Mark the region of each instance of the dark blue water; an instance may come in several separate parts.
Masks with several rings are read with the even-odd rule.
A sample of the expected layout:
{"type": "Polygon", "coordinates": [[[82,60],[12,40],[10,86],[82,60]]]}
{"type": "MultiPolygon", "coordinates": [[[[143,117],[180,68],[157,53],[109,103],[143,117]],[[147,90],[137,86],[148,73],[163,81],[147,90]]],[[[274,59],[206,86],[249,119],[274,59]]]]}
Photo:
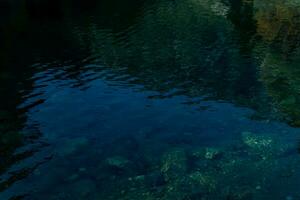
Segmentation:
{"type": "Polygon", "coordinates": [[[0,200],[196,200],[254,200],[266,199],[293,200],[300,199],[300,167],[299,146],[300,132],[300,64],[300,3],[294,0],[283,1],[235,0],[111,0],[91,0],[87,1],[69,0],[23,0],[15,1],[1,0],[0,8],[0,200]]]}

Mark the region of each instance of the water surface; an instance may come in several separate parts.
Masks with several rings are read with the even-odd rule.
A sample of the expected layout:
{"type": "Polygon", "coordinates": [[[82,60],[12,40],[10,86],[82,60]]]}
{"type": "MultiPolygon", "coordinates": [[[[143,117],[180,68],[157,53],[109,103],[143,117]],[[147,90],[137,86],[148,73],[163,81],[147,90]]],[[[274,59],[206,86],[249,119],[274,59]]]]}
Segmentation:
{"type": "Polygon", "coordinates": [[[12,2],[5,0],[0,3],[0,140],[0,199],[48,200],[122,200],[171,200],[224,199],[228,200],[273,199],[299,199],[300,169],[299,145],[300,131],[300,73],[299,69],[300,53],[300,3],[294,0],[283,1],[233,0],[122,0],[92,0],[84,2],[73,0],[25,0],[12,2]]]}

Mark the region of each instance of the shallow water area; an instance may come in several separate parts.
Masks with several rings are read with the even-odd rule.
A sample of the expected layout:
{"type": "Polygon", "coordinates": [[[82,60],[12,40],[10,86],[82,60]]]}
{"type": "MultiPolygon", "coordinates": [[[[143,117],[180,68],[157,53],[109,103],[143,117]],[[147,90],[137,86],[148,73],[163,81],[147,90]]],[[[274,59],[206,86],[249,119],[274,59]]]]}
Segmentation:
{"type": "Polygon", "coordinates": [[[49,200],[136,200],[193,200],[224,199],[229,200],[272,199],[299,199],[300,167],[299,149],[300,127],[299,67],[300,53],[299,22],[300,4],[291,0],[284,2],[273,0],[267,4],[257,0],[179,0],[107,1],[92,0],[84,2],[73,0],[25,0],[12,2],[5,0],[0,3],[0,139],[0,199],[49,200]]]}

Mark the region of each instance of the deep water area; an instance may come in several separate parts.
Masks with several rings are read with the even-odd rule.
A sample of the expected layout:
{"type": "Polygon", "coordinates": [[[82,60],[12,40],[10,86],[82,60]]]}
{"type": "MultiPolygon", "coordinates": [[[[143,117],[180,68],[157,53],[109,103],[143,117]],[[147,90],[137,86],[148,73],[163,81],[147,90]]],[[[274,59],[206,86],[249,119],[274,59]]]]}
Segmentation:
{"type": "Polygon", "coordinates": [[[300,2],[295,0],[87,0],[1,0],[0,8],[0,200],[269,200],[296,200],[300,198],[300,2]]]}

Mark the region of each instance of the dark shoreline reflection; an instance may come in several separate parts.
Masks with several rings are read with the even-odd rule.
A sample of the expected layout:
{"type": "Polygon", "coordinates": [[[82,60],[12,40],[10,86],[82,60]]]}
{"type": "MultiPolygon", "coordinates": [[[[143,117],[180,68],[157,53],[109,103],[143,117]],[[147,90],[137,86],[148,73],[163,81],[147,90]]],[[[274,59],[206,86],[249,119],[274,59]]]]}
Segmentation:
{"type": "Polygon", "coordinates": [[[255,14],[258,22],[258,31],[270,48],[266,53],[261,65],[261,74],[260,72],[261,80],[265,86],[268,94],[273,100],[275,108],[279,110],[287,121],[293,126],[300,126],[299,122],[300,112],[298,104],[299,100],[299,83],[298,79],[299,72],[298,68],[300,55],[299,53],[300,43],[299,32],[300,34],[299,23],[299,11],[300,7],[296,3],[291,1],[284,3],[283,2],[279,3],[275,1],[268,8],[264,7],[255,14]]]}
{"type": "MultiPolygon", "coordinates": [[[[42,178],[42,188],[32,195],[28,190],[28,197],[47,198],[52,187],[61,192],[55,185],[56,178],[68,183],[78,179],[80,172],[86,178],[79,185],[71,184],[67,191],[80,187],[91,199],[122,198],[121,190],[127,192],[128,187],[140,188],[136,198],[163,199],[174,199],[174,193],[178,194],[178,199],[201,199],[206,197],[219,198],[219,194],[213,193],[226,178],[233,187],[221,192],[228,199],[253,199],[256,193],[251,190],[260,190],[260,184],[271,188],[280,187],[274,180],[290,175],[290,171],[281,174],[282,163],[298,164],[295,145],[294,129],[273,127],[275,133],[292,131],[291,135],[275,145],[281,151],[265,149],[273,143],[270,135],[245,133],[241,134],[240,144],[236,144],[220,153],[213,148],[200,149],[200,156],[207,151],[200,162],[193,148],[198,148],[205,132],[211,131],[207,138],[215,139],[219,132],[225,135],[244,128],[236,128],[233,121],[243,121],[245,127],[264,132],[253,127],[251,119],[263,119],[272,122],[265,130],[272,131],[273,119],[296,127],[300,125],[298,68],[299,58],[299,8],[290,1],[283,3],[273,0],[270,5],[265,5],[257,0],[198,1],[194,0],[119,1],[39,0],[25,0],[17,2],[4,1],[0,3],[0,91],[2,95],[0,101],[0,175],[0,191],[8,190],[27,178],[39,182],[38,176],[52,169],[51,173],[42,178]],[[123,110],[127,105],[120,103],[99,106],[93,99],[106,98],[102,93],[115,95],[121,85],[129,95],[119,94],[127,102],[129,111],[142,116],[142,124],[149,121],[150,127],[137,131],[136,118],[129,116],[130,123],[117,128],[116,113],[123,110]],[[179,110],[168,111],[173,119],[164,124],[145,117],[155,114],[144,110],[135,111],[139,104],[147,108],[142,102],[155,99],[167,108],[179,110]],[[51,112],[69,104],[77,106],[76,101],[82,102],[82,110],[87,109],[90,113],[80,113],[80,107],[75,108],[70,115],[83,116],[82,123],[90,121],[85,129],[76,130],[68,136],[58,134],[68,129],[73,118],[62,111],[61,115],[51,112]],[[204,115],[210,116],[210,108],[214,106],[227,108],[238,116],[244,115],[244,109],[255,110],[247,120],[223,117],[210,121],[204,115]],[[186,122],[180,115],[182,107],[164,103],[173,100],[179,104],[191,104],[193,108],[200,107],[198,114],[187,114],[186,122]],[[53,123],[54,140],[48,144],[44,124],[32,120],[36,113],[42,113],[39,120],[47,124],[53,123]],[[263,169],[260,175],[267,176],[268,184],[246,179],[256,173],[258,168],[250,170],[252,161],[263,169]],[[201,186],[206,184],[208,193],[196,190],[190,191],[190,180],[201,186]],[[242,170],[241,177],[230,179],[238,170],[227,160],[234,160],[242,170]],[[11,172],[20,163],[31,158],[30,166],[11,172]],[[77,137],[81,130],[85,133],[91,130],[100,132],[87,139],[83,135],[77,137]],[[145,96],[140,102],[129,92],[130,88],[145,96]],[[218,168],[233,170],[224,177],[213,170],[218,168]],[[100,194],[90,194],[90,189],[96,187],[90,180],[94,181],[101,190],[100,194]],[[183,120],[186,126],[175,128],[169,125],[183,120]],[[103,132],[116,134],[115,138],[101,138],[103,132]],[[90,128],[89,123],[105,125],[113,127],[90,128]],[[199,125],[196,117],[207,123],[209,128],[199,125]],[[127,129],[133,133],[123,136],[117,133],[127,129]],[[211,166],[204,175],[199,172],[204,166],[211,166]],[[112,88],[97,85],[100,79],[112,88]],[[239,187],[235,184],[246,180],[250,182],[239,187]],[[79,89],[83,95],[73,94],[73,89],[79,89]],[[86,162],[89,172],[79,165],[86,162]],[[60,117],[63,121],[57,125],[54,119],[60,117]],[[60,150],[64,145],[69,148],[57,152],[51,148],[60,150]],[[142,179],[146,188],[137,186],[142,179]],[[216,175],[225,179],[209,179],[216,175]],[[147,187],[151,188],[151,195],[147,196],[147,187]],[[130,106],[131,101],[136,101],[136,107],[130,106]],[[189,120],[197,125],[188,126],[189,120]],[[88,118],[99,117],[96,122],[88,118]],[[67,174],[68,167],[74,174],[67,174]],[[211,130],[217,123],[218,129],[211,130]],[[77,145],[84,149],[77,151],[77,145]],[[91,103],[91,107],[86,106],[86,102],[91,103]],[[128,186],[128,176],[132,180],[128,186]],[[115,179],[121,180],[114,185],[115,179]],[[130,160],[124,158],[130,154],[130,160]],[[275,165],[278,159],[281,165],[275,165]],[[164,155],[156,159],[156,155],[164,155]],[[242,109],[237,111],[234,106],[242,109]],[[84,148],[91,145],[92,149],[84,148]],[[157,170],[162,163],[162,168],[157,170]]],[[[56,197],[64,199],[72,199],[76,192],[56,197]]],[[[278,190],[280,198],[289,198],[289,194],[282,193],[278,190]]],[[[270,190],[263,188],[260,198],[270,190]]],[[[169,118],[164,110],[162,117],[169,118]]],[[[298,182],[294,177],[292,183],[298,182]]]]}
{"type": "MultiPolygon", "coordinates": [[[[115,32],[116,22],[129,12],[116,11],[116,21],[112,19],[103,20],[102,16],[87,14],[85,21],[78,21],[79,24],[74,24],[69,18],[78,15],[77,11],[66,12],[66,16],[57,13],[56,17],[68,20],[62,25],[57,26],[56,19],[43,12],[55,22],[51,20],[56,30],[42,26],[44,34],[37,28],[32,27],[35,23],[28,27],[27,38],[21,39],[41,46],[30,46],[37,51],[31,55],[41,59],[35,62],[49,63],[58,70],[62,62],[67,75],[58,78],[69,78],[80,79],[79,76],[86,70],[94,69],[96,74],[103,66],[117,75],[116,77],[125,75],[137,78],[134,83],[145,85],[146,89],[164,92],[175,89],[180,90],[180,94],[195,96],[207,96],[217,100],[225,100],[257,109],[266,98],[261,90],[261,84],[257,79],[256,60],[252,58],[251,46],[256,45],[251,40],[255,31],[251,19],[247,30],[234,30],[240,24],[249,24],[245,20],[241,22],[233,22],[234,26],[223,16],[216,15],[200,5],[190,8],[191,4],[187,2],[174,2],[162,1],[161,7],[155,8],[151,6],[147,13],[141,15],[139,23],[132,22],[126,29],[115,32]],[[246,32],[252,32],[252,37],[243,38],[246,32]],[[202,29],[208,19],[212,24],[202,29]],[[236,39],[234,35],[240,35],[241,39],[236,39]],[[186,29],[182,35],[181,28],[186,29]],[[41,42],[34,42],[37,38],[41,42]],[[51,48],[44,49],[45,45],[51,48]],[[206,19],[202,14],[207,14],[206,19]],[[107,23],[102,24],[102,20],[107,23]],[[244,70],[239,67],[243,66],[244,70]]],[[[237,1],[232,4],[232,10],[227,11],[233,19],[240,11],[236,11],[241,5],[237,1]]],[[[104,13],[95,9],[82,6],[75,6],[90,11],[104,13]]],[[[36,16],[29,11],[29,16],[39,21],[44,19],[36,16]]],[[[107,8],[105,2],[100,8],[107,8]]],[[[240,8],[243,12],[246,8],[240,8]]],[[[19,64],[11,64],[16,67],[19,64]]],[[[119,23],[124,25],[124,21],[119,23]]],[[[268,107],[263,104],[263,108],[268,107]]]]}
{"type": "MultiPolygon", "coordinates": [[[[31,174],[40,164],[50,159],[52,155],[48,153],[19,169],[14,169],[15,165],[23,160],[27,160],[36,154],[42,149],[48,146],[47,142],[43,141],[38,124],[27,121],[27,114],[30,110],[44,102],[46,97],[44,96],[42,88],[47,85],[47,81],[54,81],[57,79],[66,80],[72,80],[74,87],[84,86],[89,79],[85,74],[85,66],[86,62],[84,60],[90,52],[83,45],[72,36],[73,25],[69,17],[76,17],[78,22],[83,19],[79,16],[84,11],[88,13],[98,6],[92,5],[90,0],[84,7],[80,1],[49,1],[25,0],[20,2],[4,1],[0,2],[1,17],[0,32],[0,82],[1,86],[0,91],[2,95],[0,101],[0,144],[1,148],[0,173],[2,175],[0,181],[0,191],[6,190],[15,183],[31,174]],[[49,77],[45,73],[41,78],[38,74],[45,71],[48,66],[52,72],[49,77]]],[[[112,9],[113,2],[107,1],[101,2],[101,9],[105,10],[110,3],[112,9]]],[[[114,26],[116,21],[103,20],[103,24],[109,26],[114,26]]],[[[116,17],[124,10],[115,10],[116,17]]],[[[133,10],[131,8],[123,14],[129,13],[133,10]]],[[[119,22],[123,27],[125,21],[119,22]]],[[[95,0],[93,4],[99,4],[95,0]]],[[[123,18],[130,21],[130,18],[123,18]]],[[[107,13],[102,15],[107,17],[107,13]]]]}

